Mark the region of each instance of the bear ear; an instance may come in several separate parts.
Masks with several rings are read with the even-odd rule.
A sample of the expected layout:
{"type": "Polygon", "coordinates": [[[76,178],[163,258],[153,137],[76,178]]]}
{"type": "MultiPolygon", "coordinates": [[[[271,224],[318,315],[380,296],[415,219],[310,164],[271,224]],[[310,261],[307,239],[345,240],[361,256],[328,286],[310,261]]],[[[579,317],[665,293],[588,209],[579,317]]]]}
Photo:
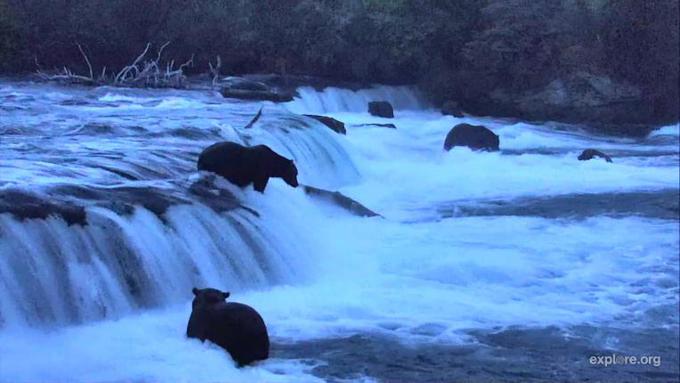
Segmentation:
{"type": "Polygon", "coordinates": [[[230,292],[222,292],[223,296],[223,300],[224,298],[225,300],[230,296],[230,292]]]}
{"type": "Polygon", "coordinates": [[[196,296],[198,295],[199,291],[198,289],[194,287],[193,289],[192,287],[192,293],[196,296]]]}

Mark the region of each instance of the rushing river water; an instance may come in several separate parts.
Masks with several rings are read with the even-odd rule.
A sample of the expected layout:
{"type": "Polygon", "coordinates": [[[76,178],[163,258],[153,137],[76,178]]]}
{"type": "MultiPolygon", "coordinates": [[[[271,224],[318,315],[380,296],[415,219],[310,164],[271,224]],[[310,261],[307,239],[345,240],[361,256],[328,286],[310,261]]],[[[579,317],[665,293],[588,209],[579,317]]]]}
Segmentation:
{"type": "Polygon", "coordinates": [[[139,90],[65,87],[5,81],[0,85],[0,382],[165,382],[240,381],[247,382],[524,380],[674,380],[678,373],[679,174],[678,125],[662,127],[643,140],[597,137],[557,124],[536,125],[504,120],[444,116],[428,108],[415,91],[405,87],[380,87],[360,91],[301,88],[294,102],[279,104],[227,100],[214,91],[139,90]],[[296,162],[302,184],[340,191],[383,216],[362,219],[273,178],[263,195],[196,172],[196,158],[202,149],[221,139],[252,145],[264,143],[296,162]],[[184,337],[193,285],[231,290],[231,300],[249,303],[261,312],[273,337],[272,359],[239,370],[220,348],[184,337]],[[501,152],[480,154],[460,147],[444,153],[443,140],[450,128],[460,122],[483,123],[500,136],[501,152]],[[609,354],[660,356],[660,365],[593,367],[589,356],[609,354]],[[395,107],[395,119],[374,118],[365,111],[368,100],[389,100],[395,107]],[[303,113],[327,114],[347,123],[347,136],[340,136],[303,113]],[[611,154],[615,162],[575,160],[581,150],[592,146],[611,154]],[[242,129],[262,106],[262,116],[252,129],[242,129]],[[372,123],[394,123],[397,129],[363,125],[372,123]]]}

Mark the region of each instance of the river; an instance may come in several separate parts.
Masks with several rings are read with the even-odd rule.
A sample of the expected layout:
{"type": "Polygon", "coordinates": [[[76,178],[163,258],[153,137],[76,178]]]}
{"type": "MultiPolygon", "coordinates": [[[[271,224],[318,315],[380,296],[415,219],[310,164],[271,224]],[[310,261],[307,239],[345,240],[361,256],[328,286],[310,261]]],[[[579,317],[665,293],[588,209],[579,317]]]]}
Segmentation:
{"type": "Polygon", "coordinates": [[[643,139],[600,137],[574,127],[553,123],[537,124],[501,119],[445,116],[430,107],[412,88],[379,86],[364,90],[300,88],[293,102],[278,104],[230,100],[211,90],[154,90],[68,87],[2,79],[0,89],[0,382],[149,382],[486,381],[540,380],[669,381],[678,378],[679,125],[661,127],[643,139]],[[267,145],[297,163],[300,183],[344,193],[382,216],[361,218],[272,178],[264,195],[197,172],[196,159],[202,149],[220,140],[267,145]],[[223,350],[185,337],[193,286],[230,290],[232,300],[247,303],[262,313],[272,338],[271,359],[239,370],[223,350]],[[500,152],[473,152],[465,148],[442,149],[447,131],[460,122],[483,124],[500,136],[500,152]],[[589,357],[612,354],[660,357],[661,364],[605,367],[589,364],[589,357]],[[396,107],[394,120],[370,116],[365,109],[368,100],[388,100],[396,107]],[[346,123],[347,135],[338,135],[304,113],[329,115],[346,123]],[[614,161],[577,161],[578,153],[591,146],[610,154],[614,161]],[[250,130],[243,128],[262,107],[262,116],[250,130]],[[395,129],[364,124],[394,122],[395,129]]]}

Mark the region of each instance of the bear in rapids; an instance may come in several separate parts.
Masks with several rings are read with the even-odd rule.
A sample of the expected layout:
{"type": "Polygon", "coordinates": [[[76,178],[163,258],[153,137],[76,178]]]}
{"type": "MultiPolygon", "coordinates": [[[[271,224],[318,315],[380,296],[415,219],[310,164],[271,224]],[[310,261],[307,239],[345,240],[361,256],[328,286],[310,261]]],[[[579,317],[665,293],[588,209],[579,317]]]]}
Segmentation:
{"type": "Polygon", "coordinates": [[[240,367],[251,363],[255,361],[267,359],[269,355],[269,339],[267,329],[261,315],[250,306],[240,303],[226,301],[230,293],[211,288],[199,289],[193,288],[194,299],[192,303],[192,312],[188,323],[186,335],[190,338],[196,338],[202,341],[208,340],[220,346],[228,352],[240,367]]]}

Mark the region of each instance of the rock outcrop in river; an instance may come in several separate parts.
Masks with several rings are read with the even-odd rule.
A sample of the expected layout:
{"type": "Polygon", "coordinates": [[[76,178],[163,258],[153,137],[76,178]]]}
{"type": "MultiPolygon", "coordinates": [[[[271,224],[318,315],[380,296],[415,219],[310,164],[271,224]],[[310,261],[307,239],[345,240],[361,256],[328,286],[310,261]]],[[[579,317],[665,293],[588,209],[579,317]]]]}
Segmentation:
{"type": "Polygon", "coordinates": [[[447,151],[456,146],[464,146],[474,150],[497,151],[499,150],[499,137],[486,127],[479,125],[472,125],[463,123],[457,125],[450,130],[445,139],[444,148],[447,151]]]}

